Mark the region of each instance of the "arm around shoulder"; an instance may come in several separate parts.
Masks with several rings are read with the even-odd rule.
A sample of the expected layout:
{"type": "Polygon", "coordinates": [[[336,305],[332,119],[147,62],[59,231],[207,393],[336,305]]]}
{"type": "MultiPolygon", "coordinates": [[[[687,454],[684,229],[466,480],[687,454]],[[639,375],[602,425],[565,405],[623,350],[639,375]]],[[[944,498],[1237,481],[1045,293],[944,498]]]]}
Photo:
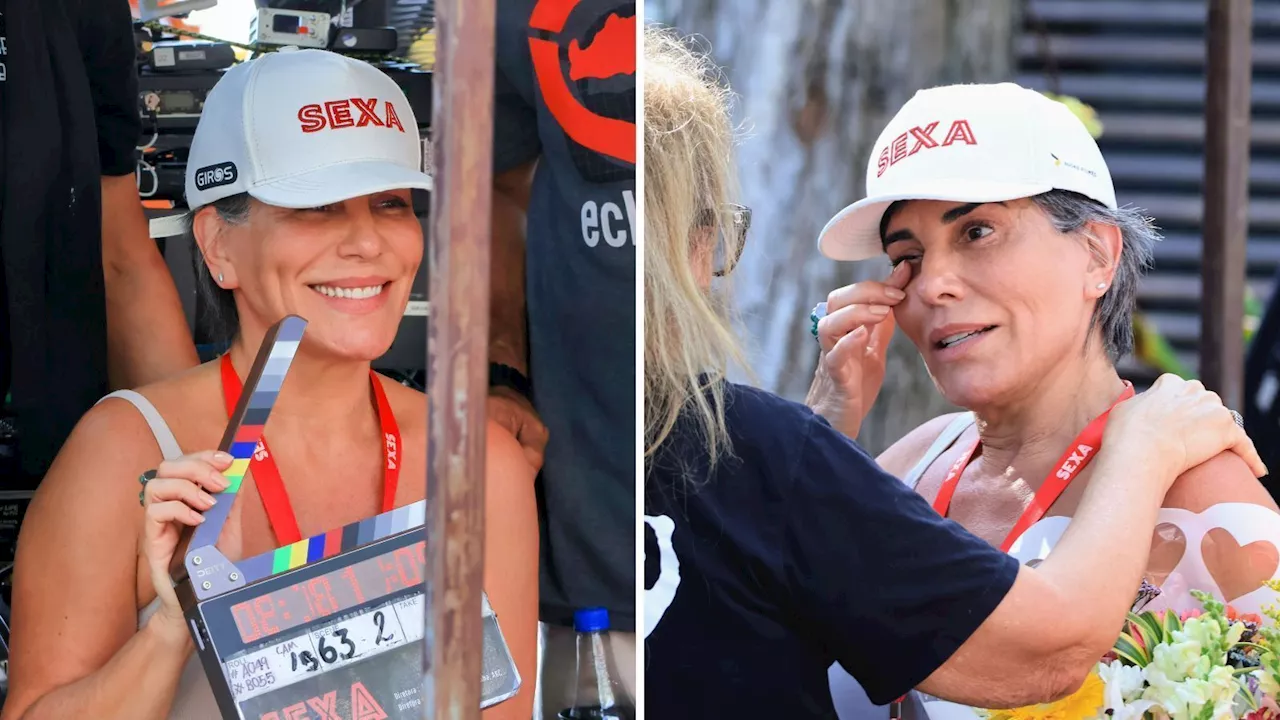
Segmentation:
{"type": "Polygon", "coordinates": [[[527,720],[532,714],[537,662],[539,535],[534,487],[535,471],[529,464],[519,443],[509,431],[494,422],[489,422],[487,428],[486,484],[485,491],[485,554],[484,585],[522,679],[522,686],[517,696],[484,712],[486,720],[527,720]]]}
{"type": "MultiPolygon", "coordinates": [[[[937,514],[923,498],[893,479],[829,426],[814,423],[787,497],[788,583],[806,632],[830,649],[878,705],[889,702],[915,686],[945,699],[982,707],[1012,707],[1049,700],[1072,692],[1115,637],[1105,638],[1105,627],[1119,627],[1120,618],[1110,622],[1109,610],[1120,610],[1120,592],[1113,592],[1115,608],[1096,608],[1087,594],[1098,586],[1082,582],[1078,566],[1053,556],[1043,572],[1020,567],[1016,560],[937,514]]],[[[941,430],[934,430],[929,437],[921,437],[910,467],[941,430]]],[[[1092,545],[1074,550],[1074,557],[1103,555],[1092,545]]],[[[1132,587],[1137,588],[1138,569],[1135,561],[1132,587]]],[[[1117,587],[1127,582],[1121,578],[1106,581],[1117,587]]]]}

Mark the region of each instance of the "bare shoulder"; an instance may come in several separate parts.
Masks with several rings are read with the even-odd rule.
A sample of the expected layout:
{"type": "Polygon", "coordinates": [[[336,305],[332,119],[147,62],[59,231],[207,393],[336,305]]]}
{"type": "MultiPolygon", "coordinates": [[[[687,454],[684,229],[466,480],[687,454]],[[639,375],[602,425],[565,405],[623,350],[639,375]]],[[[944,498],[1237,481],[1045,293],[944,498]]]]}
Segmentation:
{"type": "MultiPolygon", "coordinates": [[[[536,473],[525,459],[522,447],[514,435],[499,423],[489,420],[486,425],[486,463],[490,477],[503,478],[507,477],[532,478],[536,473]]],[[[404,385],[388,377],[379,375],[389,402],[395,414],[403,435],[426,439],[427,412],[429,407],[427,397],[423,392],[404,385]]]]}
{"type": "MultiPolygon", "coordinates": [[[[122,398],[107,398],[94,406],[82,416],[56,457],[33,499],[32,510],[40,511],[45,503],[58,508],[53,514],[63,513],[85,503],[107,513],[123,500],[124,508],[137,507],[137,477],[145,470],[156,467],[162,459],[161,452],[147,421],[132,403],[122,398]]],[[[132,518],[133,512],[123,517],[132,518]]],[[[37,520],[42,514],[36,511],[37,520]]]]}
{"type": "Polygon", "coordinates": [[[929,448],[953,421],[965,413],[959,412],[943,415],[926,422],[900,439],[878,456],[877,461],[882,468],[896,477],[902,477],[921,459],[929,448]]]}
{"type": "MultiPolygon", "coordinates": [[[[95,405],[82,417],[63,446],[40,487],[42,491],[51,484],[79,484],[87,482],[100,483],[110,475],[112,470],[129,472],[136,466],[139,472],[155,466],[161,460],[161,453],[146,419],[132,403],[121,398],[108,398],[95,405]],[[80,472],[91,468],[91,473],[80,472]]],[[[155,405],[157,400],[140,392],[155,405]]],[[[94,492],[101,492],[104,488],[99,487],[94,492]]]]}
{"type": "Polygon", "coordinates": [[[140,473],[159,464],[160,452],[143,417],[128,401],[111,397],[90,409],[72,431],[39,487],[23,521],[15,567],[11,653],[15,670],[9,699],[16,707],[30,704],[52,688],[64,685],[99,669],[137,629],[137,572],[138,540],[143,511],[138,501],[140,473]],[[66,588],[94,588],[90,593],[68,593],[66,588]]]}
{"type": "Polygon", "coordinates": [[[46,524],[56,537],[85,541],[110,539],[118,543],[117,531],[134,528],[140,521],[141,511],[137,498],[140,485],[137,479],[145,470],[156,467],[161,460],[161,452],[145,419],[130,402],[118,398],[109,398],[92,407],[80,420],[62,447],[36,492],[23,524],[23,536],[45,536],[46,524]],[[81,534],[103,536],[77,538],[81,534]]]}
{"type": "MultiPolygon", "coordinates": [[[[118,475],[135,484],[138,474],[159,464],[163,457],[154,435],[142,413],[129,401],[122,398],[107,398],[92,407],[81,419],[67,440],[41,486],[95,482],[94,492],[104,491],[100,484],[118,475]]],[[[218,382],[216,363],[205,363],[154,383],[135,389],[137,393],[153,405],[178,438],[184,437],[187,427],[208,423],[208,407],[222,411],[221,399],[211,392],[212,385],[218,382]]]]}
{"type": "Polygon", "coordinates": [[[410,424],[425,425],[426,417],[426,395],[421,391],[406,385],[379,372],[378,376],[389,403],[396,414],[398,423],[402,425],[410,424]]]}
{"type": "Polygon", "coordinates": [[[1224,503],[1248,503],[1260,505],[1280,513],[1273,498],[1255,477],[1247,464],[1236,454],[1228,451],[1220,454],[1206,462],[1182,474],[1174,483],[1166,495],[1163,506],[1169,508],[1179,508],[1200,512],[1215,504],[1224,503]]]}
{"type": "Polygon", "coordinates": [[[516,437],[505,427],[490,419],[486,424],[487,464],[501,476],[522,483],[527,480],[531,489],[532,478],[537,474],[526,458],[522,447],[516,437]]]}

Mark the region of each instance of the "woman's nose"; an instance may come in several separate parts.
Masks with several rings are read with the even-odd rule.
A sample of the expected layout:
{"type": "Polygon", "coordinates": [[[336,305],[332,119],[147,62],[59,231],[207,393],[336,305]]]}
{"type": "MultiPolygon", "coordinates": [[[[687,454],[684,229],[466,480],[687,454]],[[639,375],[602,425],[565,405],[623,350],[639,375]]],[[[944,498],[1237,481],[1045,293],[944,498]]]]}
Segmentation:
{"type": "Polygon", "coordinates": [[[356,209],[349,208],[347,214],[348,223],[347,230],[339,246],[339,253],[344,256],[361,257],[375,257],[383,251],[384,243],[379,228],[373,213],[366,204],[362,203],[356,209]]]}
{"type": "Polygon", "coordinates": [[[937,305],[960,299],[964,293],[964,285],[961,279],[959,260],[954,253],[945,250],[925,253],[908,289],[926,304],[937,305]]]}

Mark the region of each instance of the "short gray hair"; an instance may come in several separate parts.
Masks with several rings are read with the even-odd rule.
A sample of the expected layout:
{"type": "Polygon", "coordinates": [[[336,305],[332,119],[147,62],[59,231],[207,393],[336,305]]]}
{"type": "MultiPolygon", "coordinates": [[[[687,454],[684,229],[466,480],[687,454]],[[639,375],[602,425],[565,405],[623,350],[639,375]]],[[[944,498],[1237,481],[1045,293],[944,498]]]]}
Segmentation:
{"type": "MultiPolygon", "coordinates": [[[[206,303],[207,311],[201,320],[208,322],[211,334],[210,342],[223,343],[231,341],[239,330],[238,315],[232,291],[221,288],[215,281],[197,244],[193,257],[197,294],[206,303]]],[[[214,201],[211,205],[224,222],[234,225],[241,225],[248,221],[252,205],[250,196],[245,192],[214,201]]],[[[187,230],[190,235],[195,213],[193,210],[187,217],[187,230]]]]}
{"type": "Polygon", "coordinates": [[[1090,323],[1090,330],[1100,326],[1105,351],[1114,363],[1134,350],[1132,318],[1136,307],[1138,284],[1145,271],[1152,266],[1154,244],[1162,238],[1153,218],[1148,217],[1139,209],[1126,207],[1113,210],[1085,196],[1070,191],[1054,190],[1031,198],[1047,216],[1056,229],[1063,233],[1084,233],[1086,224],[1093,222],[1111,225],[1119,228],[1122,240],[1122,249],[1110,287],[1096,305],[1090,323]]]}

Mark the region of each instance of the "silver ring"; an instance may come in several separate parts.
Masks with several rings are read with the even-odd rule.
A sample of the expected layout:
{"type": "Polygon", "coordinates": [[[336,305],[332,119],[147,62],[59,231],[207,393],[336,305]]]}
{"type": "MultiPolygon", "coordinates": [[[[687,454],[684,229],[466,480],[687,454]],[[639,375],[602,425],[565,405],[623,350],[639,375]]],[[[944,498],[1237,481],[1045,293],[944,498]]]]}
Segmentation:
{"type": "Polygon", "coordinates": [[[1234,420],[1239,427],[1244,428],[1244,424],[1243,419],[1240,413],[1234,410],[1229,410],[1234,420]]]}

